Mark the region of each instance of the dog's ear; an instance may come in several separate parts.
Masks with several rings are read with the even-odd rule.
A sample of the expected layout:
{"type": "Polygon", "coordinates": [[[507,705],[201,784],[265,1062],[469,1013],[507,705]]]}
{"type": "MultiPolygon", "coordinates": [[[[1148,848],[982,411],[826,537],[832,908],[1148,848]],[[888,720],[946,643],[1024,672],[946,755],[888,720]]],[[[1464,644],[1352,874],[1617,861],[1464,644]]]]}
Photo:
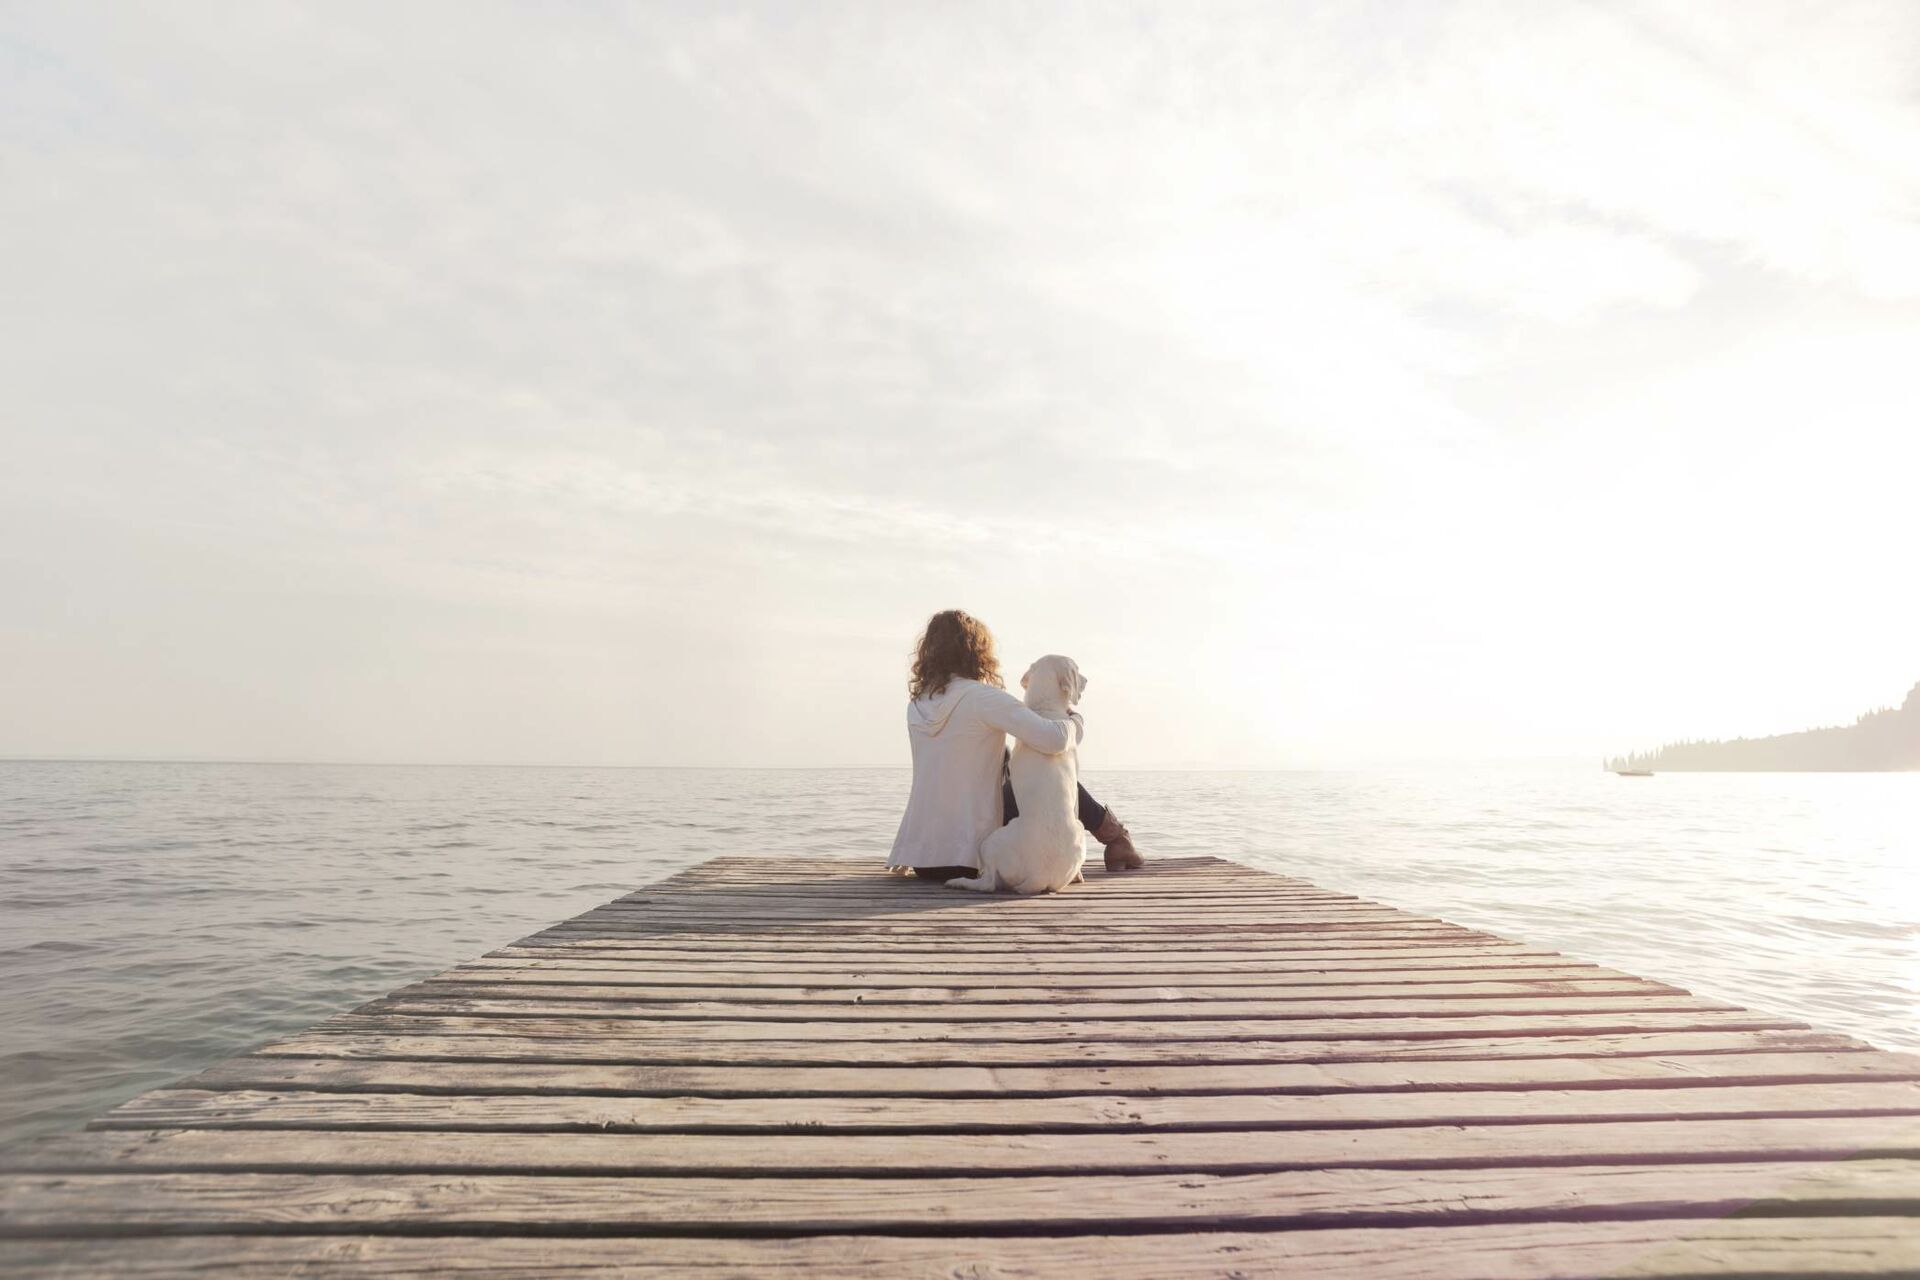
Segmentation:
{"type": "Polygon", "coordinates": [[[1020,687],[1024,690],[1028,689],[1030,684],[1030,679],[1034,669],[1032,665],[1022,675],[1020,679],[1020,687]]]}
{"type": "Polygon", "coordinates": [[[1077,665],[1068,660],[1062,660],[1057,668],[1061,695],[1064,701],[1070,706],[1077,704],[1086,683],[1079,673],[1077,665]]]}

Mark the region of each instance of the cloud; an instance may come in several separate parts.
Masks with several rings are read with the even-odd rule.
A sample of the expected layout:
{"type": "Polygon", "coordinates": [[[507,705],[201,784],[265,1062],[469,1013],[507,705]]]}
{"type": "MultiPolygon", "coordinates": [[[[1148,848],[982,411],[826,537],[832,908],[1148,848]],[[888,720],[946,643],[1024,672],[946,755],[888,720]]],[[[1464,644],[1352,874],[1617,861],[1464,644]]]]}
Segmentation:
{"type": "MultiPolygon", "coordinates": [[[[1471,727],[1421,686],[1444,655],[1460,682],[1499,685],[1542,648],[1619,649],[1633,628],[1579,617],[1581,576],[1605,578],[1621,529],[1657,522],[1682,546],[1712,547],[1716,519],[1752,516],[1758,489],[1708,488],[1682,520],[1652,509],[1626,444],[1695,477],[1760,437],[1809,432],[1821,379],[1882,388],[1920,307],[1920,116],[1904,59],[1920,19],[1903,5],[1635,4],[880,6],[608,6],[193,4],[148,14],[85,4],[12,11],[0,26],[1,363],[10,387],[0,531],[45,555],[0,566],[0,631],[60,681],[141,678],[103,645],[82,593],[141,601],[129,627],[183,637],[179,702],[218,697],[221,672],[280,689],[325,676],[327,741],[290,737],[274,751],[376,754],[396,730],[361,663],[497,687],[501,650],[604,654],[607,701],[674,725],[696,719],[692,702],[618,670],[671,660],[691,687],[748,668],[758,703],[805,715],[813,679],[860,687],[931,607],[971,599],[1017,642],[1086,651],[1131,682],[1115,760],[1252,763],[1365,755],[1341,719],[1342,699],[1398,699],[1406,734],[1502,750],[1611,730],[1610,692],[1570,686],[1559,730],[1512,712],[1471,727]],[[1179,672],[1196,652],[1272,667],[1270,708],[1192,704],[1179,672]],[[246,593],[295,623],[250,629],[246,593]]],[[[73,722],[50,695],[0,750],[119,750],[110,712],[73,722]]],[[[1686,599],[1686,575],[1642,560],[1619,619],[1686,599]]],[[[1848,464],[1871,471],[1887,421],[1869,397],[1834,395],[1854,424],[1848,464]]],[[[819,747],[834,759],[890,759],[881,716],[819,747]]],[[[642,738],[593,718],[583,756],[656,759],[642,738]]],[[[1883,528],[1863,516],[1806,535],[1837,556],[1883,528]]],[[[154,750],[230,752],[179,715],[154,750]]],[[[407,730],[414,751],[459,754],[476,738],[407,730]]],[[[528,740],[566,742],[571,692],[528,740]]],[[[1752,639],[1702,619],[1703,649],[1752,639]]],[[[539,706],[537,663],[513,703],[539,706]]],[[[482,754],[515,756],[505,730],[482,754]]],[[[1770,463],[1759,488],[1794,483],[1770,463]]]]}

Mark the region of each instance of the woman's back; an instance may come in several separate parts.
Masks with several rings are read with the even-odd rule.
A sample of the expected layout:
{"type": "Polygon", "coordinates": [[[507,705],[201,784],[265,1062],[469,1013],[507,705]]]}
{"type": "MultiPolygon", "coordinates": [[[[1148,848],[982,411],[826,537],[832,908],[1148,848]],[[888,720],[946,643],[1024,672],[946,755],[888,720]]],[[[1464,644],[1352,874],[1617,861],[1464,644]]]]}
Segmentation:
{"type": "Polygon", "coordinates": [[[1003,689],[969,678],[955,677],[942,690],[911,699],[906,712],[913,763],[913,783],[908,805],[889,857],[889,867],[977,866],[978,843],[1002,822],[1000,775],[1008,732],[1045,754],[1058,754],[1070,741],[1063,725],[1037,715],[1003,689]]]}

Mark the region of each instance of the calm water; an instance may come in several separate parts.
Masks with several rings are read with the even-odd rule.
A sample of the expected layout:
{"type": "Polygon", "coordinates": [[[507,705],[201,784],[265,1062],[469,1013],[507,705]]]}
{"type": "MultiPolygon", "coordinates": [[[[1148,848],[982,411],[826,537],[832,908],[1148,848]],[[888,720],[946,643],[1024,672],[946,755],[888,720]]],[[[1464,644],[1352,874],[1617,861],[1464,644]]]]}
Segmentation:
{"type": "MultiPolygon", "coordinates": [[[[589,908],[637,885],[715,854],[884,856],[908,783],[905,770],[749,771],[34,763],[0,763],[0,1143],[70,1125],[120,1100],[589,908]]],[[[1920,1048],[1920,775],[1672,775],[1633,781],[1581,770],[1363,774],[1091,774],[1088,784],[1126,817],[1146,853],[1222,855],[1511,935],[1895,1047],[1920,1048]]]]}

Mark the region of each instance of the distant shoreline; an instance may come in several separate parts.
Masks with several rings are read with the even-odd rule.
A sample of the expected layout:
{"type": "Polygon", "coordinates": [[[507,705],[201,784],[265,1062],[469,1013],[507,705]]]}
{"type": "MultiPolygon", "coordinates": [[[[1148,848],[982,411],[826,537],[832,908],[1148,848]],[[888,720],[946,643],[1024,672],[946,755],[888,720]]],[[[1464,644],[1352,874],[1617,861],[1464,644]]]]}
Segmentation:
{"type": "Polygon", "coordinates": [[[1882,708],[1862,714],[1853,725],[1818,728],[1766,737],[1670,743],[1654,750],[1606,760],[1604,767],[1615,772],[1763,772],[1878,773],[1920,771],[1920,686],[1917,682],[1899,708],[1882,708]]]}

